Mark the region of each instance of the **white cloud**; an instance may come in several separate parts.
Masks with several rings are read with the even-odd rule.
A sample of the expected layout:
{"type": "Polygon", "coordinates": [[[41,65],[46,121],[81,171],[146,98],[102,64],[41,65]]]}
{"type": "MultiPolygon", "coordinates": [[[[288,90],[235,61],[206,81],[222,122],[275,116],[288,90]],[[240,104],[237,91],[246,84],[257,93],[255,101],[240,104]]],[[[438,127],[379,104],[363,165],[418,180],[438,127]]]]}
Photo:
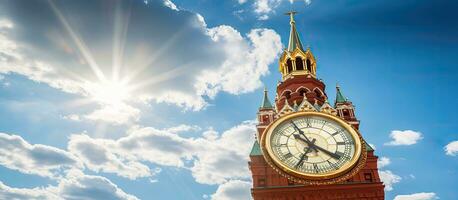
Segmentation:
{"type": "MultiPolygon", "coordinates": [[[[118,139],[100,139],[92,138],[84,134],[72,135],[69,139],[68,152],[57,148],[38,144],[32,145],[16,135],[0,134],[0,164],[11,169],[15,169],[27,174],[37,174],[43,176],[55,177],[59,185],[30,189],[10,188],[4,185],[2,189],[3,195],[26,195],[30,198],[45,199],[49,196],[56,195],[65,199],[116,199],[114,195],[120,199],[135,199],[134,197],[126,194],[104,177],[83,175],[79,169],[83,168],[97,172],[113,173],[119,176],[131,179],[135,179],[145,177],[155,182],[154,176],[162,170],[158,167],[151,169],[147,164],[152,164],[158,166],[171,166],[189,170],[197,183],[210,184],[222,184],[214,196],[222,198],[228,195],[235,195],[235,183],[241,183],[246,186],[249,182],[241,181],[250,179],[250,174],[246,165],[249,159],[248,154],[253,141],[256,130],[254,121],[246,121],[223,132],[219,133],[212,129],[204,130],[200,138],[185,137],[187,132],[201,131],[200,127],[195,126],[183,125],[161,130],[150,127],[135,127],[129,130],[125,136],[118,139]],[[98,194],[103,196],[89,196],[98,194]]],[[[249,194],[249,190],[244,191],[243,195],[249,194]]]]}
{"type": "Polygon", "coordinates": [[[224,53],[227,58],[222,64],[220,68],[205,70],[198,78],[196,85],[198,93],[213,98],[218,92],[223,91],[233,94],[247,93],[261,87],[262,84],[259,78],[252,77],[259,77],[269,74],[268,65],[274,62],[281,50],[282,44],[279,36],[275,31],[268,29],[253,29],[247,35],[249,42],[241,36],[239,32],[230,26],[223,25],[214,28],[208,29],[208,33],[213,41],[220,43],[223,48],[224,53]]]}
{"type": "Polygon", "coordinates": [[[455,156],[457,155],[458,151],[458,141],[455,141],[451,142],[444,147],[445,153],[446,151],[446,155],[455,156]]]}
{"type": "Polygon", "coordinates": [[[381,181],[383,182],[385,186],[385,190],[388,191],[394,190],[393,189],[393,185],[401,181],[402,178],[399,176],[393,173],[389,170],[379,170],[379,173],[381,181]]]}
{"type": "MultiPolygon", "coordinates": [[[[294,0],[254,0],[252,5],[254,9],[253,8],[254,13],[258,15],[258,20],[267,20],[271,14],[275,13],[277,8],[284,2],[288,2],[292,4],[296,1],[294,0]]],[[[311,0],[301,0],[306,4],[304,5],[309,5],[311,2],[311,0]]],[[[243,4],[247,2],[246,0],[238,0],[238,4],[243,4]]]]}
{"type": "Polygon", "coordinates": [[[68,115],[62,116],[63,119],[74,121],[80,121],[81,119],[79,115],[73,114],[68,115]]]}
{"type": "Polygon", "coordinates": [[[211,197],[212,200],[224,200],[243,199],[251,199],[251,192],[250,194],[251,183],[246,181],[234,180],[232,180],[220,185],[217,190],[211,197]]]}
{"type": "Polygon", "coordinates": [[[58,186],[49,186],[45,187],[28,189],[29,188],[14,188],[7,186],[0,182],[0,199],[13,199],[54,200],[58,199],[73,200],[93,200],[102,199],[125,200],[138,200],[135,196],[126,193],[106,178],[99,176],[95,176],[85,175],[81,172],[77,170],[73,170],[64,178],[59,180],[58,186]]]}
{"type": "Polygon", "coordinates": [[[137,121],[139,119],[140,115],[140,110],[136,108],[129,105],[122,103],[124,104],[110,105],[104,105],[100,108],[84,116],[86,118],[95,121],[102,121],[111,123],[116,124],[125,124],[133,121],[137,121]]]}
{"type": "Polygon", "coordinates": [[[8,168],[28,174],[33,174],[46,177],[58,177],[62,171],[75,167],[81,167],[76,158],[72,154],[57,148],[49,146],[37,144],[34,145],[27,142],[21,137],[17,135],[11,135],[4,133],[0,133],[0,164],[8,168]]]}
{"type": "Polygon", "coordinates": [[[390,164],[391,162],[389,158],[387,157],[382,157],[380,158],[379,158],[377,162],[378,168],[382,168],[390,164]]]}
{"type": "Polygon", "coordinates": [[[151,1],[146,5],[142,2],[135,2],[130,6],[120,6],[120,11],[112,12],[119,16],[100,17],[100,11],[94,6],[83,5],[84,15],[77,10],[66,8],[75,4],[81,4],[77,1],[68,4],[52,3],[55,12],[38,16],[26,9],[39,9],[45,5],[47,10],[49,5],[36,2],[13,2],[15,6],[27,15],[13,13],[10,17],[11,25],[5,22],[0,25],[0,74],[15,73],[23,75],[34,81],[43,83],[69,93],[79,94],[100,107],[93,111],[80,115],[86,119],[121,124],[134,122],[139,119],[140,111],[134,105],[151,102],[173,104],[188,110],[198,111],[205,108],[208,104],[205,97],[214,98],[220,91],[236,95],[254,91],[261,86],[260,78],[268,73],[268,66],[274,62],[281,50],[280,36],[274,31],[269,29],[254,29],[244,36],[232,27],[225,25],[207,28],[204,18],[199,14],[184,10],[180,10],[169,0],[161,2],[151,1]],[[40,22],[40,30],[32,37],[22,33],[35,26],[30,23],[31,18],[40,22]],[[92,23],[107,24],[115,24],[115,27],[109,27],[105,29],[101,26],[94,30],[92,23]],[[80,16],[78,24],[72,24],[66,17],[72,15],[80,16]],[[15,24],[25,29],[15,29],[15,24]],[[157,17],[160,13],[168,17],[157,17]],[[163,27],[158,33],[157,27],[163,27]],[[113,39],[105,35],[114,35],[113,39]],[[132,10],[122,10],[128,7],[132,10]],[[112,23],[113,18],[117,23],[112,23]]]}
{"type": "Polygon", "coordinates": [[[202,139],[197,140],[197,144],[201,147],[205,146],[205,148],[200,149],[198,153],[196,154],[197,158],[191,170],[197,182],[201,183],[214,184],[216,183],[221,184],[228,180],[236,178],[249,178],[250,174],[246,165],[249,159],[248,154],[254,139],[254,134],[256,130],[253,122],[249,121],[234,127],[222,133],[221,137],[216,139],[212,138],[210,140],[201,138],[202,139]]]}
{"type": "Polygon", "coordinates": [[[398,195],[393,199],[396,200],[432,200],[439,199],[439,198],[435,193],[429,192],[430,193],[421,192],[423,193],[418,193],[407,195],[398,195]]]}
{"type": "Polygon", "coordinates": [[[0,29],[9,29],[13,28],[13,23],[10,21],[6,19],[0,19],[0,29]]]}
{"type": "Polygon", "coordinates": [[[84,164],[87,168],[97,172],[102,171],[108,173],[115,173],[120,176],[132,179],[135,179],[141,177],[149,177],[153,175],[148,166],[135,161],[126,160],[119,156],[113,153],[109,148],[115,145],[112,140],[98,139],[93,139],[86,135],[72,135],[69,142],[68,147],[69,151],[78,157],[84,164]]]}
{"type": "Polygon", "coordinates": [[[178,11],[179,11],[178,7],[170,0],[164,0],[164,5],[168,7],[173,10],[178,11]]]}
{"type": "Polygon", "coordinates": [[[63,178],[57,187],[59,196],[60,196],[67,200],[78,200],[85,199],[89,200],[94,199],[101,199],[124,200],[138,200],[138,198],[132,195],[126,193],[113,183],[105,177],[97,176],[85,175],[78,171],[74,171],[70,172],[64,180],[63,178]]]}
{"type": "Polygon", "coordinates": [[[418,132],[411,130],[399,131],[401,130],[393,130],[390,134],[390,138],[393,140],[384,144],[387,145],[391,145],[395,146],[406,145],[411,145],[416,144],[419,140],[423,139],[422,134],[419,132],[418,132]]]}
{"type": "Polygon", "coordinates": [[[59,197],[54,193],[46,189],[42,188],[13,188],[8,186],[4,184],[0,181],[0,199],[5,199],[20,200],[24,199],[31,200],[54,200],[63,199],[59,197]]]}
{"type": "Polygon", "coordinates": [[[248,121],[234,127],[224,132],[220,135],[212,129],[205,131],[202,135],[205,137],[191,138],[182,137],[176,133],[187,131],[195,131],[201,129],[191,126],[183,125],[172,128],[161,130],[150,127],[137,127],[130,130],[127,135],[116,140],[106,139],[95,139],[85,135],[74,135],[70,138],[69,147],[69,151],[73,153],[91,170],[115,173],[122,176],[134,179],[140,177],[144,177],[151,176],[150,171],[142,162],[146,162],[163,166],[169,166],[190,169],[197,182],[208,184],[220,184],[234,178],[245,179],[250,177],[246,164],[248,161],[248,153],[254,139],[255,127],[253,121],[248,121]]]}

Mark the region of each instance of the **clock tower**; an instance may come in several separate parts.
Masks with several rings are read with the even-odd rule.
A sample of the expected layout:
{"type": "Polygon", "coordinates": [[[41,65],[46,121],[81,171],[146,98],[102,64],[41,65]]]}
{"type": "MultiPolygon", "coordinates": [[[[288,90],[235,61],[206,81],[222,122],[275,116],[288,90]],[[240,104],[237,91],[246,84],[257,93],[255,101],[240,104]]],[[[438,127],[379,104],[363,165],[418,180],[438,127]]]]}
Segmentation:
{"type": "Polygon", "coordinates": [[[372,148],[364,141],[363,136],[359,131],[359,121],[355,114],[355,109],[351,101],[344,96],[340,87],[336,86],[336,97],[333,106],[329,103],[323,81],[317,78],[316,70],[317,62],[310,49],[305,49],[302,44],[295,24],[294,17],[295,12],[290,12],[290,35],[288,45],[279,59],[279,70],[283,78],[277,85],[274,105],[269,99],[266,89],[258,113],[258,121],[256,139],[250,154],[249,167],[252,175],[253,185],[251,192],[254,200],[319,200],[348,199],[384,200],[384,186],[379,177],[377,165],[377,159],[372,148]]]}

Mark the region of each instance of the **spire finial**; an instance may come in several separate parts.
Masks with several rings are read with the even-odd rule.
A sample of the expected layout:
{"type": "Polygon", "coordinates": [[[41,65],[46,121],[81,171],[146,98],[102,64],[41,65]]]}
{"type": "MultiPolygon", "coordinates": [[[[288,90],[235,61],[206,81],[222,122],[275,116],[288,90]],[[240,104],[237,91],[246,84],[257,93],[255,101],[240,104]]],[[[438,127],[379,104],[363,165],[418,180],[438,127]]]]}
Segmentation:
{"type": "Polygon", "coordinates": [[[288,49],[286,49],[290,52],[292,52],[297,48],[298,48],[303,51],[304,51],[302,44],[300,40],[299,35],[296,29],[294,18],[294,15],[298,12],[292,11],[288,12],[285,14],[290,16],[290,23],[291,27],[289,41],[288,45],[288,49]]]}
{"type": "Polygon", "coordinates": [[[286,13],[285,14],[285,15],[289,15],[290,17],[290,23],[291,25],[296,22],[294,20],[294,15],[298,12],[294,11],[290,11],[286,13]]]}

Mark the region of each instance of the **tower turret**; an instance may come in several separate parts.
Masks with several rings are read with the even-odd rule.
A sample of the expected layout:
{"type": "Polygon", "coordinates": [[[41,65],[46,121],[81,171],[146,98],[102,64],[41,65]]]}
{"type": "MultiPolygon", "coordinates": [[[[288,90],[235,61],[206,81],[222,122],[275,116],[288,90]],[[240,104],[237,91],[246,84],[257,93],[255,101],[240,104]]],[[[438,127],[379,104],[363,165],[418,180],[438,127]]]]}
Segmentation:
{"type": "MultiPolygon", "coordinates": [[[[262,132],[268,124],[269,124],[274,120],[276,112],[274,107],[271,103],[268,97],[268,93],[267,89],[264,89],[264,94],[263,99],[261,105],[257,114],[258,122],[257,129],[258,127],[258,132],[262,133],[262,132]]],[[[258,137],[259,139],[259,134],[258,137]]]]}
{"type": "Polygon", "coordinates": [[[344,119],[354,126],[357,130],[359,127],[359,119],[358,121],[355,115],[355,108],[351,101],[348,100],[343,94],[341,90],[339,85],[336,85],[336,97],[334,106],[338,113],[338,116],[344,119]]]}

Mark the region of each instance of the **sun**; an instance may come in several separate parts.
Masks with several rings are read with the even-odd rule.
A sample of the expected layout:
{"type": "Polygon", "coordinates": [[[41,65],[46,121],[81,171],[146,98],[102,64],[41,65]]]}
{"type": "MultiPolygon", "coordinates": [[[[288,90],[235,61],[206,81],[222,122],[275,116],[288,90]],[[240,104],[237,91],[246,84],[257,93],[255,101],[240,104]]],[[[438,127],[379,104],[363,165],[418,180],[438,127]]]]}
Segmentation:
{"type": "Polygon", "coordinates": [[[100,103],[114,106],[115,105],[119,105],[123,104],[128,101],[131,96],[132,92],[128,84],[122,81],[114,80],[107,80],[105,81],[95,82],[90,84],[89,90],[91,98],[95,101],[100,103]]]}

